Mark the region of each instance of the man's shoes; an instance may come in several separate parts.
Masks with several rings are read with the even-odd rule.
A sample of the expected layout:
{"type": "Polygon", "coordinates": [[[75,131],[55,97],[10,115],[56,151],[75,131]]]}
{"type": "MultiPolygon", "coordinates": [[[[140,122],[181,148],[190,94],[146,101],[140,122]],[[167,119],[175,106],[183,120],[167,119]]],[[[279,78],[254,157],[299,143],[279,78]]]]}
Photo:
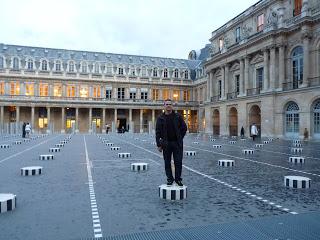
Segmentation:
{"type": "Polygon", "coordinates": [[[173,184],[173,180],[167,180],[167,185],[170,186],[173,184]]]}
{"type": "Polygon", "coordinates": [[[182,181],[180,180],[176,180],[178,181],[175,181],[178,186],[182,187],[183,185],[182,181]]]}

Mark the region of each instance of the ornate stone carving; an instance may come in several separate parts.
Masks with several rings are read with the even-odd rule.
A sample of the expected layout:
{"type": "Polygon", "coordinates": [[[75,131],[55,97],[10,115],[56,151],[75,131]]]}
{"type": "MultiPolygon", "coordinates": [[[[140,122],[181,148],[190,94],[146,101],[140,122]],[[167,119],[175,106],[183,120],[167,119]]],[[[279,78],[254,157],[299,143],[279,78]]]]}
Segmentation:
{"type": "Polygon", "coordinates": [[[250,35],[253,29],[251,26],[246,26],[248,25],[244,24],[241,29],[242,29],[242,35],[244,39],[248,38],[250,35]]]}
{"type": "Polygon", "coordinates": [[[278,24],[278,16],[277,12],[271,9],[268,17],[267,22],[268,25],[272,25],[274,26],[278,24]]]}

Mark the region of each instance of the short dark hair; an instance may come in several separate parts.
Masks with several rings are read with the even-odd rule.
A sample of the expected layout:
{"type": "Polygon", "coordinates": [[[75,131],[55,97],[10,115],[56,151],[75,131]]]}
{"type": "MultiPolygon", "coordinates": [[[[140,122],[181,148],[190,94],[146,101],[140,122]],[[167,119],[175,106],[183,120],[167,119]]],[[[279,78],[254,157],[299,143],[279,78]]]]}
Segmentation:
{"type": "Polygon", "coordinates": [[[169,98],[168,98],[164,100],[164,102],[169,101],[173,101],[169,98]]]}

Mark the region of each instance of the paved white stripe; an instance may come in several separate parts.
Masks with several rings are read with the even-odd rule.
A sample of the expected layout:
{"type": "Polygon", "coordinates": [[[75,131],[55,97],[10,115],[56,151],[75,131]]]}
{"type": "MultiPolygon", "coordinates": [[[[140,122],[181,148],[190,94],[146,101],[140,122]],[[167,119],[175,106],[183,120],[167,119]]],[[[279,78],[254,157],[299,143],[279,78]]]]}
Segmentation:
{"type": "Polygon", "coordinates": [[[84,137],[84,142],[86,158],[86,162],[88,178],[89,187],[89,191],[91,206],[92,218],[92,222],[94,237],[97,238],[101,238],[103,237],[102,230],[100,224],[99,214],[96,200],[94,190],[92,174],[91,170],[92,166],[92,162],[90,162],[88,154],[87,146],[85,136],[84,137]],[[95,207],[92,206],[94,205],[95,207]]]}

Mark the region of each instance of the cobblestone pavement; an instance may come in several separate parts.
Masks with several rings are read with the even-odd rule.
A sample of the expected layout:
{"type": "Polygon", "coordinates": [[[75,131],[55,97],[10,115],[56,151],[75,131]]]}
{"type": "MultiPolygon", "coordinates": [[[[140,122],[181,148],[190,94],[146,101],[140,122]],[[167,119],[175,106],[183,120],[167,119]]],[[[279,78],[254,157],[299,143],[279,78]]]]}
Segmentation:
{"type": "MultiPolygon", "coordinates": [[[[156,149],[154,136],[145,134],[126,134],[93,135],[74,134],[69,142],[62,147],[60,152],[54,153],[55,160],[39,161],[39,154],[49,154],[49,149],[69,135],[50,135],[34,139],[19,145],[13,145],[8,149],[0,149],[0,193],[12,193],[17,195],[17,207],[14,211],[0,214],[0,239],[74,239],[125,234],[201,226],[218,223],[234,223],[266,217],[307,213],[320,211],[320,143],[314,142],[302,143],[305,164],[292,164],[288,162],[289,157],[295,155],[290,152],[293,141],[274,140],[260,148],[255,148],[252,140],[235,139],[236,143],[232,145],[228,142],[232,139],[217,138],[214,143],[206,136],[189,135],[185,138],[184,150],[196,151],[196,156],[184,156],[183,181],[188,188],[188,198],[180,201],[161,200],[158,195],[158,186],[166,181],[162,156],[156,149]],[[311,180],[311,189],[289,189],[284,186],[284,178],[287,175],[308,176],[311,180]],[[27,166],[43,166],[43,174],[39,176],[20,176],[20,168],[27,166]],[[147,162],[150,168],[145,172],[132,172],[129,165],[135,162],[147,162]],[[235,167],[220,167],[217,162],[221,159],[235,160],[235,167]],[[102,142],[103,138],[120,147],[120,151],[113,151],[102,142]],[[132,157],[124,159],[117,158],[119,152],[130,152],[132,157]],[[254,155],[243,155],[242,149],[255,149],[254,155]],[[212,148],[213,143],[222,145],[221,149],[212,148]],[[91,179],[94,184],[90,188],[91,179]]],[[[0,136],[0,144],[13,142],[20,138],[14,135],[6,138],[0,136]]]]}

